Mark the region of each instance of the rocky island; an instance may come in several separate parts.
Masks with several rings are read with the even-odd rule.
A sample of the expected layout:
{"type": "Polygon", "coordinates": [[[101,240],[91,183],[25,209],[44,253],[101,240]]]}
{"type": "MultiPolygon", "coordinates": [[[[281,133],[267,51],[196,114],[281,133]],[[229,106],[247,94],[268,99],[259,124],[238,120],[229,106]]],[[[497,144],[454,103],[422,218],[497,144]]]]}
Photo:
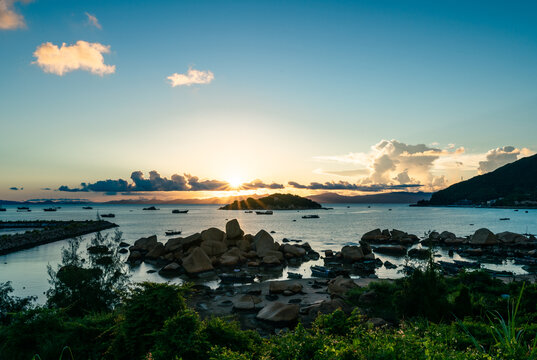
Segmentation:
{"type": "Polygon", "coordinates": [[[251,198],[252,197],[239,201],[237,200],[230,204],[221,207],[220,210],[297,210],[318,209],[322,209],[322,206],[318,203],[310,199],[291,194],[283,194],[278,193],[257,199],[251,198]]]}

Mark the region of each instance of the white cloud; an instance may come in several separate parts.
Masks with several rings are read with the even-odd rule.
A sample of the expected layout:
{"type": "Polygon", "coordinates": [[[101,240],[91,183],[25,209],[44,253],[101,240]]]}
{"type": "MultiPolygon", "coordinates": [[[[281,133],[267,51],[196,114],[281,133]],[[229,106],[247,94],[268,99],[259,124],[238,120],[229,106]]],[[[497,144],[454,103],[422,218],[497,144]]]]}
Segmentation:
{"type": "Polygon", "coordinates": [[[90,13],[87,12],[85,13],[88,19],[88,23],[93,26],[94,26],[99,29],[102,29],[102,27],[99,22],[95,15],[90,14],[90,13]]]}
{"type": "Polygon", "coordinates": [[[65,73],[76,70],[85,70],[101,76],[115,72],[115,65],[110,65],[104,64],[103,54],[110,52],[110,46],[106,46],[99,43],[91,43],[80,40],[73,45],[67,45],[64,43],[59,47],[49,42],[39,45],[33,55],[37,58],[33,63],[38,65],[46,72],[62,76],[65,73]]]}
{"type": "Polygon", "coordinates": [[[209,84],[214,78],[214,74],[210,71],[201,71],[189,68],[186,74],[181,74],[175,73],[167,77],[170,82],[172,87],[181,86],[190,86],[194,84],[209,84]]]}
{"type": "Polygon", "coordinates": [[[486,154],[486,159],[483,161],[479,161],[478,173],[482,174],[493,171],[500,167],[517,160],[519,156],[524,157],[532,154],[531,150],[527,149],[528,148],[519,149],[512,146],[505,146],[490,150],[486,154]]]}
{"type": "Polygon", "coordinates": [[[14,8],[14,3],[19,2],[26,3],[30,1],[10,0],[0,0],[0,30],[11,30],[26,27],[24,19],[22,15],[17,13],[14,8]]]}

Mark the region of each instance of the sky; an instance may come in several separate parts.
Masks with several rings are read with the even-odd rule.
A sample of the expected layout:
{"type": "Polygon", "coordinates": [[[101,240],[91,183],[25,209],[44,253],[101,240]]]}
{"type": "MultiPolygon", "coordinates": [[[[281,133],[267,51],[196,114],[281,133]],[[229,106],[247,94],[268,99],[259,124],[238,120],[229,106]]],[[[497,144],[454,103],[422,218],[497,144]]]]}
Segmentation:
{"type": "Polygon", "coordinates": [[[434,191],[537,152],[537,1],[167,1],[26,1],[0,0],[0,199],[15,200],[66,198],[105,199],[132,198],[187,198],[283,191],[304,194],[333,191],[343,194],[362,194],[386,191],[434,191]]]}

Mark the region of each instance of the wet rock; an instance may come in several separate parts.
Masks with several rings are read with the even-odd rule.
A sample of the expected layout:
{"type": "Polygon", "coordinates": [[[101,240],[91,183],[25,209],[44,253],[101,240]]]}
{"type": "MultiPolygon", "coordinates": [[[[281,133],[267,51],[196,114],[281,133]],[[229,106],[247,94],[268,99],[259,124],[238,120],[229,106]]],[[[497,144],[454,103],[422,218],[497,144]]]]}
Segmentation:
{"type": "Polygon", "coordinates": [[[372,249],[370,245],[367,241],[360,240],[360,245],[362,252],[364,256],[368,256],[367,255],[372,253],[372,249]]]}
{"type": "Polygon", "coordinates": [[[496,235],[499,241],[504,244],[518,244],[525,243],[527,242],[527,238],[523,235],[507,231],[506,232],[502,232],[497,234],[496,235]]]}
{"type": "Polygon", "coordinates": [[[270,250],[265,252],[265,256],[272,256],[276,257],[281,263],[284,259],[284,256],[282,252],[274,250],[270,250]]]}
{"type": "Polygon", "coordinates": [[[127,260],[127,262],[132,263],[140,262],[141,261],[143,257],[141,253],[138,251],[134,250],[132,251],[131,251],[129,256],[127,260]]]}
{"type": "Polygon", "coordinates": [[[272,294],[280,294],[286,291],[287,290],[291,292],[293,294],[300,293],[303,289],[302,285],[298,282],[288,282],[276,281],[272,281],[269,285],[269,293],[272,294]]]}
{"type": "Polygon", "coordinates": [[[406,232],[395,229],[392,229],[391,233],[390,231],[391,239],[394,241],[398,242],[402,240],[403,238],[407,237],[407,233],[406,232]]]}
{"type": "Polygon", "coordinates": [[[276,257],[272,255],[268,255],[268,256],[263,257],[262,262],[264,265],[273,266],[277,266],[281,264],[280,260],[276,257]]]}
{"type": "Polygon", "coordinates": [[[201,244],[201,249],[209,256],[219,256],[223,254],[227,251],[227,248],[226,243],[225,245],[223,241],[207,240],[203,240],[201,244]]]}
{"type": "Polygon", "coordinates": [[[208,229],[201,232],[201,238],[203,242],[208,241],[221,242],[225,239],[224,238],[225,233],[221,230],[213,227],[208,229]]]}
{"type": "Polygon", "coordinates": [[[151,260],[156,260],[160,257],[164,255],[166,253],[164,245],[162,243],[158,242],[152,249],[152,250],[147,253],[145,257],[146,259],[151,260]]]}
{"type": "Polygon", "coordinates": [[[447,245],[461,245],[467,242],[465,238],[455,237],[457,238],[448,238],[443,242],[447,245]]]}
{"type": "Polygon", "coordinates": [[[165,276],[180,275],[183,271],[182,267],[178,264],[174,262],[172,262],[161,269],[159,272],[160,275],[165,276]]]}
{"type": "Polygon", "coordinates": [[[348,291],[359,286],[351,279],[341,276],[341,275],[333,279],[328,282],[328,292],[331,296],[335,296],[344,297],[348,291]]]}
{"type": "Polygon", "coordinates": [[[428,259],[430,257],[431,253],[432,252],[428,249],[422,248],[415,248],[408,251],[408,256],[412,258],[424,259],[428,259]]]}
{"type": "Polygon", "coordinates": [[[392,246],[379,246],[374,249],[375,252],[378,253],[395,256],[402,256],[406,255],[407,251],[407,250],[404,246],[400,245],[396,245],[392,246]]]}
{"type": "Polygon", "coordinates": [[[469,244],[472,245],[494,245],[498,244],[498,240],[495,234],[493,233],[489,230],[485,228],[480,228],[482,229],[478,229],[470,239],[469,244]]]}
{"type": "Polygon", "coordinates": [[[189,255],[183,259],[183,266],[185,270],[188,274],[195,274],[207,271],[213,270],[212,262],[205,252],[201,248],[197,247],[193,249],[190,255],[189,255]]]}
{"type": "Polygon", "coordinates": [[[239,238],[243,236],[244,232],[240,227],[239,223],[236,219],[232,219],[226,223],[226,235],[227,239],[235,239],[239,238]]]}
{"type": "Polygon", "coordinates": [[[125,248],[120,248],[122,249],[118,250],[119,253],[124,254],[130,252],[125,248]]]}
{"type": "Polygon", "coordinates": [[[119,244],[119,247],[128,247],[131,245],[127,243],[123,241],[122,240],[119,244]]]}
{"type": "Polygon", "coordinates": [[[274,240],[270,234],[264,230],[260,230],[254,237],[254,247],[259,257],[265,257],[267,254],[267,252],[275,250],[275,245],[274,240]]]}
{"type": "Polygon", "coordinates": [[[292,245],[286,244],[281,246],[282,250],[284,254],[290,254],[295,257],[302,257],[306,255],[306,250],[303,248],[296,245],[292,245]]]}
{"type": "Polygon", "coordinates": [[[274,323],[293,323],[297,321],[299,312],[299,306],[295,304],[284,304],[280,302],[272,302],[267,305],[262,309],[259,312],[256,317],[258,319],[274,323]]]}
{"type": "Polygon", "coordinates": [[[365,233],[362,237],[361,239],[367,241],[372,241],[384,239],[386,238],[382,233],[380,229],[376,229],[365,233]]]}
{"type": "Polygon", "coordinates": [[[149,252],[150,251],[156,246],[157,246],[157,238],[156,234],[146,238],[141,238],[135,241],[135,242],[132,248],[133,250],[149,252]]]}
{"type": "Polygon", "coordinates": [[[440,240],[445,242],[448,240],[452,240],[456,239],[456,235],[454,233],[447,231],[443,231],[439,236],[439,238],[440,240]]]}
{"type": "Polygon", "coordinates": [[[385,263],[383,264],[386,269],[393,269],[397,268],[397,265],[394,264],[389,261],[385,261],[387,262],[383,262],[385,263]]]}
{"type": "Polygon", "coordinates": [[[239,310],[253,310],[257,308],[258,304],[259,304],[263,301],[258,296],[245,294],[244,295],[240,295],[234,299],[233,300],[233,305],[234,309],[239,310]]]}

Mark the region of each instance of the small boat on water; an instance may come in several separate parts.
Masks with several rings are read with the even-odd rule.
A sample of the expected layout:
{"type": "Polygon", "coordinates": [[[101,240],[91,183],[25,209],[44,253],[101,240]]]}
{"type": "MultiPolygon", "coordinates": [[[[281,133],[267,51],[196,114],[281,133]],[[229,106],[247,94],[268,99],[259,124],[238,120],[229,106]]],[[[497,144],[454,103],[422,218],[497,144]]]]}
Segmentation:
{"type": "Polygon", "coordinates": [[[183,232],[180,230],[168,230],[166,231],[165,232],[166,236],[179,235],[183,232]]]}
{"type": "Polygon", "coordinates": [[[82,209],[87,210],[89,210],[94,209],[90,206],[85,206],[83,207],[82,208],[82,209]]]}
{"type": "Polygon", "coordinates": [[[502,221],[506,221],[511,219],[509,218],[501,218],[498,220],[502,221]]]}
{"type": "Polygon", "coordinates": [[[151,211],[160,210],[154,206],[150,206],[150,207],[143,208],[143,210],[147,210],[151,211]]]}
{"type": "Polygon", "coordinates": [[[28,208],[24,208],[26,209],[18,209],[17,212],[30,212],[32,211],[28,208]]]}
{"type": "Polygon", "coordinates": [[[29,207],[19,207],[16,209],[21,210],[29,210],[29,207]]]}
{"type": "Polygon", "coordinates": [[[0,212],[4,212],[8,209],[2,207],[0,207],[0,212]]]}
{"type": "Polygon", "coordinates": [[[300,279],[304,276],[303,275],[298,273],[288,272],[287,277],[293,279],[300,279]]]}
{"type": "Polygon", "coordinates": [[[267,210],[265,211],[256,211],[255,213],[258,215],[273,215],[273,211],[271,210],[267,210]]]}
{"type": "Polygon", "coordinates": [[[114,218],[115,216],[115,214],[111,213],[107,214],[104,214],[100,215],[101,217],[106,218],[114,218]]]}
{"type": "Polygon", "coordinates": [[[176,209],[172,210],[172,213],[175,214],[183,214],[188,213],[189,210],[188,209],[186,210],[181,210],[176,209]]]}
{"type": "Polygon", "coordinates": [[[58,210],[55,208],[44,208],[43,210],[46,212],[54,212],[58,210]]]}
{"type": "Polygon", "coordinates": [[[304,219],[313,219],[320,218],[319,215],[315,215],[316,214],[312,215],[305,215],[301,217],[304,219]]]}
{"type": "Polygon", "coordinates": [[[245,213],[251,213],[254,211],[250,210],[246,210],[246,211],[243,212],[245,213]]]}

